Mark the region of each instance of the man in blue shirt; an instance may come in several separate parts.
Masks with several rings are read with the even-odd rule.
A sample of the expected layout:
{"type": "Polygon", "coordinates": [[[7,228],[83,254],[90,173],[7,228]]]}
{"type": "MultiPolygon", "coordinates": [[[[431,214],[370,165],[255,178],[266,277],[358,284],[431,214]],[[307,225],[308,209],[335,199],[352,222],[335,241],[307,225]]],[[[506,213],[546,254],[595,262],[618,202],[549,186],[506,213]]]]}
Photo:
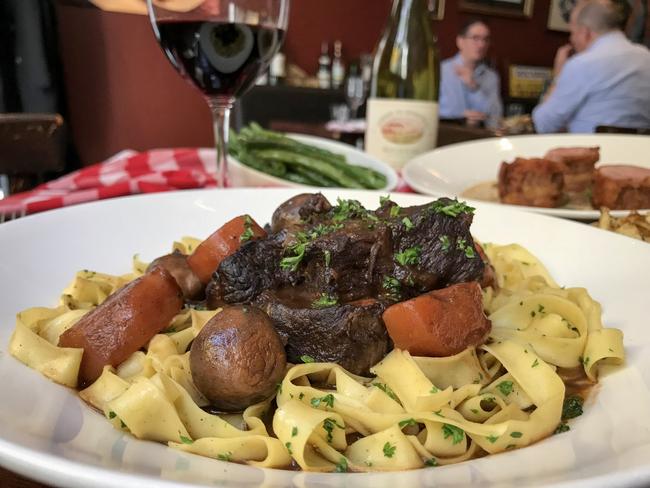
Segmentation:
{"type": "Polygon", "coordinates": [[[488,27],[483,21],[474,19],[465,24],[460,31],[456,39],[456,43],[459,51],[455,56],[446,60],[441,63],[440,110],[440,117],[444,119],[465,119],[469,125],[477,125],[482,122],[488,127],[494,128],[498,126],[503,110],[500,94],[500,80],[498,74],[487,66],[484,61],[490,42],[490,32],[488,27]]]}
{"type": "Polygon", "coordinates": [[[542,103],[534,109],[532,116],[537,132],[547,133],[567,130],[571,132],[593,132],[597,126],[604,125],[635,128],[650,127],[650,52],[646,47],[629,42],[620,29],[622,12],[612,0],[587,0],[578,4],[572,11],[570,25],[571,33],[570,44],[561,47],[556,55],[554,70],[556,77],[542,103]],[[577,53],[571,56],[572,49],[577,53]]]}

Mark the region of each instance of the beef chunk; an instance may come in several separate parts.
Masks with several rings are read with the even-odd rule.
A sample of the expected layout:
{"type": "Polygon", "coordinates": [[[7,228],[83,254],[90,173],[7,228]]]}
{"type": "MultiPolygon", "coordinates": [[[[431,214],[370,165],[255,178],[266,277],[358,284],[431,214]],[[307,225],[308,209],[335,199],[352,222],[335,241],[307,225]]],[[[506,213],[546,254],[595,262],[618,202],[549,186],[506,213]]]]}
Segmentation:
{"type": "Polygon", "coordinates": [[[592,203],[595,208],[606,207],[610,209],[645,209],[650,208],[650,169],[635,166],[621,165],[611,165],[607,166],[600,166],[594,173],[594,179],[592,195],[592,203]]]}
{"type": "Polygon", "coordinates": [[[323,308],[314,308],[310,299],[317,299],[316,295],[307,296],[301,295],[297,298],[294,290],[284,290],[277,293],[265,291],[257,299],[255,304],[267,313],[280,336],[286,343],[285,347],[288,361],[295,363],[302,363],[301,356],[308,356],[319,362],[334,362],[355,374],[367,374],[370,367],[380,361],[389,350],[390,342],[381,316],[385,307],[379,300],[369,299],[341,305],[337,304],[323,308]]]}
{"type": "Polygon", "coordinates": [[[564,185],[563,174],[564,167],[562,163],[545,159],[532,159],[516,158],[514,162],[510,163],[503,162],[500,168],[498,179],[499,196],[502,203],[540,207],[556,207],[561,204],[562,194],[564,185]]]}
{"type": "Polygon", "coordinates": [[[367,211],[356,201],[341,201],[326,214],[319,215],[319,224],[304,225],[302,230],[283,231],[266,239],[248,243],[223,261],[215,273],[207,292],[208,304],[249,302],[266,289],[275,289],[289,285],[315,293],[323,292],[333,296],[343,303],[369,297],[379,297],[395,301],[415,296],[423,292],[461,282],[480,279],[485,266],[475,251],[469,229],[473,214],[464,204],[447,199],[441,199],[431,204],[401,209],[388,201],[376,212],[367,211]]]}

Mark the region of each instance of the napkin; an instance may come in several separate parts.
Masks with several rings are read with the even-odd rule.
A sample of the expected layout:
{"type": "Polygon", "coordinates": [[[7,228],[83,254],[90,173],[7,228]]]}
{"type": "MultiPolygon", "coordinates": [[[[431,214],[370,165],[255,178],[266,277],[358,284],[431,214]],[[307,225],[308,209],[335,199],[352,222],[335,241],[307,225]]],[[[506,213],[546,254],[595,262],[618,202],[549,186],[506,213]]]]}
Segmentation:
{"type": "MultiPolygon", "coordinates": [[[[19,193],[0,200],[0,217],[11,218],[81,203],[128,195],[176,190],[215,187],[216,155],[214,149],[200,148],[181,148],[179,149],[157,149],[144,152],[124,151],[101,163],[86,167],[41,185],[30,191],[19,193]]],[[[395,191],[412,192],[409,186],[400,179],[395,191]]]]}

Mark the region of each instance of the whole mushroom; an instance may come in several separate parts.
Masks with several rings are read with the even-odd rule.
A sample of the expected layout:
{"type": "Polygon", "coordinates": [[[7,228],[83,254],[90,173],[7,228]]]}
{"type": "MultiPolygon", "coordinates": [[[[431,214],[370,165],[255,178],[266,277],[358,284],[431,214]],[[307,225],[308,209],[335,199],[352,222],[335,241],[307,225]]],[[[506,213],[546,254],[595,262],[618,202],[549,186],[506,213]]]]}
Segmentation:
{"type": "Polygon", "coordinates": [[[284,348],[279,336],[266,313],[255,307],[247,305],[235,305],[226,307],[208,321],[192,343],[190,354],[190,368],[195,385],[215,408],[225,411],[240,411],[271,396],[284,375],[286,367],[286,357],[284,348]]]}

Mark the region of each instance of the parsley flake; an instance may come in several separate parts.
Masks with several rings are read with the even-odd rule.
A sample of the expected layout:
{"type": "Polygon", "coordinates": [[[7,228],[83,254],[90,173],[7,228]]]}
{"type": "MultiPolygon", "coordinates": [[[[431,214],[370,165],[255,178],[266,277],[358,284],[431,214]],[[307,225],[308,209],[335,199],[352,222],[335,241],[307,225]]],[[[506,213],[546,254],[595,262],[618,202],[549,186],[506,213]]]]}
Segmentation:
{"type": "Polygon", "coordinates": [[[395,278],[391,276],[385,275],[382,282],[382,287],[393,299],[399,300],[401,291],[401,285],[400,281],[395,278]]]}
{"type": "Polygon", "coordinates": [[[535,360],[531,366],[533,368],[537,367],[539,364],[538,360],[536,358],[535,360]]]}
{"type": "Polygon", "coordinates": [[[409,217],[405,217],[401,220],[404,225],[407,231],[408,231],[414,228],[415,227],[411,220],[410,221],[409,217]]]}
{"type": "Polygon", "coordinates": [[[435,385],[431,387],[430,393],[433,394],[438,393],[440,391],[435,385]]]}
{"type": "Polygon", "coordinates": [[[571,419],[582,415],[583,411],[583,405],[584,401],[581,396],[575,395],[571,395],[566,397],[563,403],[562,414],[562,419],[571,419]]]}
{"type": "Polygon", "coordinates": [[[398,423],[399,427],[402,428],[409,426],[416,426],[417,424],[417,422],[412,418],[404,420],[403,420],[398,423]]]}
{"type": "Polygon", "coordinates": [[[291,433],[291,437],[293,437],[297,436],[298,432],[298,429],[295,425],[292,429],[291,433]]]}
{"type": "Polygon", "coordinates": [[[114,411],[110,411],[108,414],[109,419],[112,419],[116,417],[116,413],[114,411]]]}
{"type": "Polygon", "coordinates": [[[332,394],[328,394],[324,396],[319,398],[312,398],[311,402],[310,402],[313,407],[318,407],[322,404],[331,407],[329,408],[333,408],[335,398],[334,398],[332,394]]]}
{"type": "Polygon", "coordinates": [[[291,455],[293,454],[292,450],[292,446],[291,442],[286,442],[285,445],[290,456],[291,455]]]}
{"type": "Polygon", "coordinates": [[[390,458],[392,458],[396,452],[397,446],[392,445],[388,442],[386,442],[383,447],[383,452],[385,457],[390,458]]]}
{"type": "Polygon", "coordinates": [[[566,432],[570,430],[570,429],[569,425],[565,422],[561,422],[556,429],[555,428],[554,434],[558,434],[566,432]]]}
{"type": "Polygon", "coordinates": [[[505,396],[508,396],[511,392],[512,394],[513,386],[513,382],[511,381],[503,381],[496,385],[497,389],[505,396]]]}
{"type": "Polygon", "coordinates": [[[491,436],[487,436],[486,438],[490,443],[494,443],[498,440],[499,436],[489,435],[491,436]]]}
{"type": "Polygon", "coordinates": [[[399,205],[395,205],[391,207],[389,215],[393,218],[398,217],[401,210],[401,208],[399,205]]]}
{"type": "Polygon", "coordinates": [[[511,432],[510,436],[514,438],[521,438],[523,434],[522,433],[517,431],[512,431],[514,432],[511,432]]]}
{"type": "Polygon", "coordinates": [[[230,462],[232,458],[232,452],[229,451],[225,453],[221,453],[217,455],[217,459],[224,461],[230,462]]]}
{"type": "Polygon", "coordinates": [[[463,213],[473,214],[475,209],[464,202],[461,202],[456,199],[452,200],[446,199],[441,199],[432,203],[428,208],[435,213],[443,214],[454,218],[463,213]]]}
{"type": "Polygon", "coordinates": [[[381,383],[373,383],[373,386],[377,387],[392,399],[397,402],[399,402],[398,398],[396,395],[388,385],[381,383]]]}
{"type": "Polygon", "coordinates": [[[348,466],[347,459],[345,458],[341,458],[339,462],[339,463],[336,464],[335,471],[341,473],[347,472],[348,470],[348,466]]]}
{"type": "Polygon", "coordinates": [[[339,303],[337,298],[325,293],[321,293],[320,297],[312,302],[312,308],[321,309],[330,307],[339,303]]]}
{"type": "Polygon", "coordinates": [[[253,222],[250,216],[246,215],[244,218],[244,230],[240,236],[240,242],[245,242],[253,238],[254,236],[253,230],[252,227],[253,222]]]}
{"type": "Polygon", "coordinates": [[[181,435],[180,438],[181,442],[184,444],[193,444],[194,441],[191,439],[185,436],[181,435]]]}
{"type": "Polygon", "coordinates": [[[443,435],[445,440],[450,437],[452,438],[452,444],[456,444],[461,442],[464,439],[465,435],[464,431],[458,427],[446,423],[442,425],[442,429],[443,435]]]}
{"type": "Polygon", "coordinates": [[[437,467],[438,465],[438,463],[436,459],[435,458],[432,458],[425,460],[424,464],[427,466],[432,467],[437,467]]]}
{"type": "Polygon", "coordinates": [[[306,355],[302,355],[300,358],[300,360],[304,363],[313,363],[316,361],[310,356],[306,355]]]}
{"type": "Polygon", "coordinates": [[[395,254],[395,261],[403,266],[410,265],[414,265],[418,263],[421,251],[421,246],[414,246],[403,251],[395,254]]]}
{"type": "Polygon", "coordinates": [[[439,240],[442,244],[442,250],[446,252],[449,251],[450,247],[451,247],[451,243],[450,239],[448,235],[443,235],[439,237],[439,240]]]}

